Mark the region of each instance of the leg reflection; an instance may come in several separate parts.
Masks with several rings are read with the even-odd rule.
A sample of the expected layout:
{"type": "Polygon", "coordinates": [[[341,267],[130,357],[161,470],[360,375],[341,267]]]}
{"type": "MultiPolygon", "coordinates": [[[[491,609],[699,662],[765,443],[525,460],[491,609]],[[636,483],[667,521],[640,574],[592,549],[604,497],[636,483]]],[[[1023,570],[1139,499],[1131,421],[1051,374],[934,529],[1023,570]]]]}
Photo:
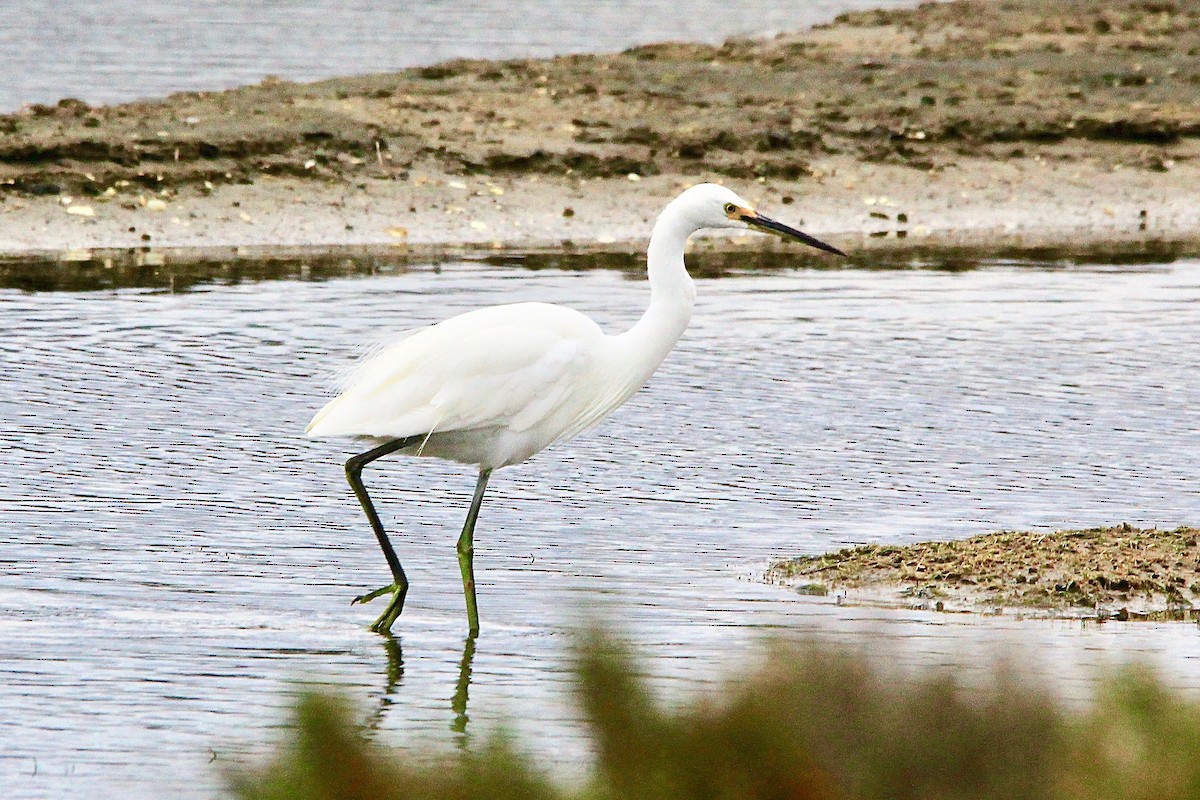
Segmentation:
{"type": "Polygon", "coordinates": [[[476,641],[474,636],[469,636],[465,638],[463,654],[460,663],[458,680],[455,693],[452,701],[452,709],[455,715],[450,727],[458,736],[458,744],[460,748],[465,748],[468,742],[467,725],[469,718],[467,711],[468,696],[476,641]]]}
{"type": "Polygon", "coordinates": [[[386,683],[376,708],[367,720],[365,726],[367,730],[373,732],[378,730],[390,706],[394,704],[397,691],[402,681],[404,673],[404,664],[401,643],[399,639],[389,634],[382,635],[387,660],[386,673],[386,683]]]}

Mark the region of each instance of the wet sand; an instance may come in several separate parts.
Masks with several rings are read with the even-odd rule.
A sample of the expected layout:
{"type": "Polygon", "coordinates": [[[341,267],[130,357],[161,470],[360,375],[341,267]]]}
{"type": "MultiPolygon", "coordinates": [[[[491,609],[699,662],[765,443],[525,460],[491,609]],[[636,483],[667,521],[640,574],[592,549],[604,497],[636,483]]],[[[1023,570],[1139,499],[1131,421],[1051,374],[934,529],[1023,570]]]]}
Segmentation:
{"type": "Polygon", "coordinates": [[[733,40],[721,46],[662,44],[612,54],[501,62],[465,61],[394,73],[302,84],[274,80],[232,91],[178,94],[162,100],[96,108],[71,99],[0,118],[0,251],[236,245],[469,245],[500,248],[563,245],[637,250],[662,204],[684,186],[703,180],[720,180],[780,217],[855,251],[906,248],[919,239],[931,245],[1026,246],[1072,243],[1194,241],[1200,231],[1200,211],[1194,201],[1200,136],[1200,9],[1178,3],[1020,1],[1013,3],[959,2],[845,15],[830,25],[766,40],[733,40]]]}

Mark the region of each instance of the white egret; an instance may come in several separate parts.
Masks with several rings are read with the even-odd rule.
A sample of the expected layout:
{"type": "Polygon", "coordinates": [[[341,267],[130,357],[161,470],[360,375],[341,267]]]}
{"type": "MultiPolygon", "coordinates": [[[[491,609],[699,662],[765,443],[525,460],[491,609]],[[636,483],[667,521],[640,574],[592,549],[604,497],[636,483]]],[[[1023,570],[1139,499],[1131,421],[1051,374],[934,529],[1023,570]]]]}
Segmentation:
{"type": "Polygon", "coordinates": [[[695,290],[684,264],[685,245],[690,235],[704,228],[752,228],[794,239],[828,252],[844,255],[840,250],[760,214],[734,192],[717,184],[700,184],[685,191],[668,204],[655,223],[648,248],[649,307],[629,331],[608,336],[584,314],[562,306],[532,302],[495,306],[468,312],[415,331],[363,360],[345,381],[341,393],[317,413],[306,429],[310,436],[362,436],[382,443],[346,461],[347,479],[362,506],[392,571],[393,583],[355,599],[362,603],[390,593],[391,601],[371,629],[386,633],[401,613],[408,588],[407,578],[360,477],[364,465],[392,452],[444,458],[480,467],[474,494],[457,546],[471,636],[477,635],[479,627],[473,568],[473,532],[488,479],[495,469],[522,462],[553,443],[570,438],[598,424],[646,383],[686,329],[693,310],[695,290]]]}

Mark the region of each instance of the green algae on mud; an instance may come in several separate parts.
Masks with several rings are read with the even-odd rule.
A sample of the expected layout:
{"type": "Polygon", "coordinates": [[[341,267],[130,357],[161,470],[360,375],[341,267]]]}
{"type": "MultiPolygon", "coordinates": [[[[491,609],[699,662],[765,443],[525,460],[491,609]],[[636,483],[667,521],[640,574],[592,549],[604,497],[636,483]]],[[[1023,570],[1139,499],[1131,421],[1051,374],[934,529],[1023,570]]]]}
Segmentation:
{"type": "MultiPolygon", "coordinates": [[[[0,254],[0,288],[27,291],[90,291],[124,289],[156,289],[181,292],[208,285],[232,285],[277,280],[319,281],[347,277],[392,274],[458,262],[540,271],[545,270],[581,271],[602,269],[621,272],[633,279],[645,278],[645,258],[638,242],[625,247],[617,245],[549,248],[506,248],[455,246],[348,245],[285,247],[82,248],[69,250],[0,254]]],[[[897,240],[835,261],[805,251],[789,250],[765,236],[749,248],[726,238],[699,240],[688,257],[689,272],[696,278],[714,278],[802,269],[840,270],[847,269],[878,270],[914,269],[959,272],[1002,266],[1036,269],[1068,269],[1076,267],[1138,267],[1167,264],[1180,259],[1200,257],[1200,239],[1103,241],[1058,245],[954,245],[897,240]]]]}
{"type": "Polygon", "coordinates": [[[765,576],[768,581],[790,586],[805,594],[838,593],[840,602],[917,607],[940,611],[1012,612],[1033,615],[1126,620],[1200,619],[1200,528],[1182,527],[1172,530],[1140,529],[1124,524],[1113,527],[1043,533],[1003,531],[958,541],[922,543],[908,546],[866,545],[817,556],[808,556],[774,563],[765,576]]]}

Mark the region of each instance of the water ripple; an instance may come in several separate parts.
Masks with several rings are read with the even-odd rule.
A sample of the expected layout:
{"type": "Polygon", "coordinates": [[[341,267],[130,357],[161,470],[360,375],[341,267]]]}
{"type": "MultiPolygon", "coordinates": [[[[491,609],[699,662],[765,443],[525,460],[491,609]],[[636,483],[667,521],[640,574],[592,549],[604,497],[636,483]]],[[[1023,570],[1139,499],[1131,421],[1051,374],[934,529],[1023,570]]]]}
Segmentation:
{"type": "Polygon", "coordinates": [[[431,740],[449,747],[508,718],[543,758],[570,775],[589,752],[569,695],[567,630],[597,612],[610,616],[641,645],[656,683],[670,694],[712,682],[768,632],[803,632],[840,642],[869,635],[915,667],[976,668],[980,655],[1022,643],[1032,668],[1081,697],[1096,664],[1133,655],[1157,658],[1177,685],[1200,689],[1200,644],[1194,626],[1089,626],[841,608],[827,600],[795,597],[755,580],[770,558],[861,543],[961,537],[999,528],[1053,528],[1117,522],[1166,526],[1200,522],[1200,262],[1120,270],[993,268],[967,272],[784,272],[700,280],[697,319],[650,386],[601,429],[496,476],[476,536],[484,637],[464,652],[462,603],[453,545],[473,480],[462,467],[396,459],[373,465],[367,476],[413,581],[410,604],[392,642],[363,631],[372,611],[348,607],[350,597],[386,579],[386,567],[343,482],[341,464],[353,444],[302,439],[301,432],[337,370],[382,335],[484,304],[528,299],[570,303],[613,330],[631,324],[645,303],[645,284],[611,272],[571,272],[460,264],[370,278],[225,286],[179,295],[125,289],[101,294],[0,292],[0,444],[7,456],[0,465],[0,739],[13,744],[0,760],[0,780],[13,797],[142,797],[210,795],[221,765],[264,749],[275,737],[297,678],[336,681],[368,708],[374,735],[392,744],[431,740]]]}

